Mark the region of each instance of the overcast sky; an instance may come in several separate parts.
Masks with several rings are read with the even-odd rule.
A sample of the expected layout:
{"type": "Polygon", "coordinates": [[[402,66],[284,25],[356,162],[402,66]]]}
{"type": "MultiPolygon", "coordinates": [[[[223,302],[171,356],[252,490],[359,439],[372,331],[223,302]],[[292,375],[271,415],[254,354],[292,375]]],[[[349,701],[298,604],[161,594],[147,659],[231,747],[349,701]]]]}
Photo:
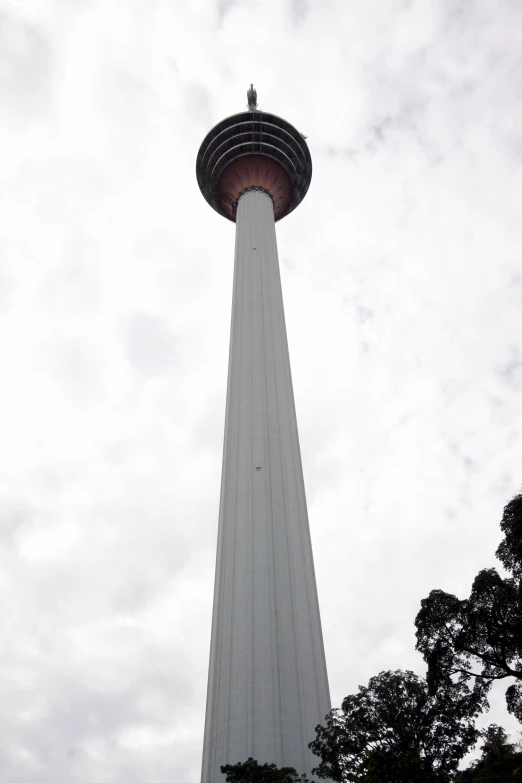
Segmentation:
{"type": "MultiPolygon", "coordinates": [[[[522,483],[522,166],[522,4],[517,0],[0,0],[0,597],[0,777],[3,783],[196,783],[199,779],[208,658],[231,304],[234,226],[211,210],[197,189],[194,159],[209,127],[228,115],[245,110],[247,84],[255,82],[261,108],[285,117],[307,136],[315,169],[305,202],[277,227],[289,342],[333,705],[384,668],[425,668],[414,648],[414,621],[421,599],[437,587],[465,596],[478,569],[494,565],[502,508],[522,483]]],[[[514,730],[499,693],[487,718],[514,730]]]]}

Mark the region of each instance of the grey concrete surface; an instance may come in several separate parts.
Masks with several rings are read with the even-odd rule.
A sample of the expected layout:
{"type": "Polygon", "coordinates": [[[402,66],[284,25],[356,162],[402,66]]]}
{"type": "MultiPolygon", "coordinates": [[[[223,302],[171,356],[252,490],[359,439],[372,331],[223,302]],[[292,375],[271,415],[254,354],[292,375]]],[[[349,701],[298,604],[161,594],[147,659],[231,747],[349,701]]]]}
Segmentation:
{"type": "Polygon", "coordinates": [[[287,341],[272,202],[264,192],[249,191],[240,198],[237,211],[234,287],[215,589],[202,775],[202,783],[223,781],[219,765],[246,760],[250,755],[259,761],[293,766],[301,773],[309,773],[318,760],[307,747],[315,735],[315,727],[331,708],[315,578],[287,341]]]}

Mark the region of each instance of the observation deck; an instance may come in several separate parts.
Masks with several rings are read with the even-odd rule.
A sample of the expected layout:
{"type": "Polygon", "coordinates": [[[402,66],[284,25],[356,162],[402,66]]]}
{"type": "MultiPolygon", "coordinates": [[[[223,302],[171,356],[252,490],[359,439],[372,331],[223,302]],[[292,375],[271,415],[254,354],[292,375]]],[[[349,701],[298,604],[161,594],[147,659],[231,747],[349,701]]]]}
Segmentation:
{"type": "Polygon", "coordinates": [[[221,215],[235,222],[237,204],[241,195],[249,190],[262,190],[272,197],[275,220],[279,220],[295,209],[305,196],[310,184],[312,173],[312,165],[310,153],[304,137],[287,121],[272,114],[254,109],[225,118],[209,132],[202,143],[197,157],[196,170],[198,184],[207,202],[221,215]]]}

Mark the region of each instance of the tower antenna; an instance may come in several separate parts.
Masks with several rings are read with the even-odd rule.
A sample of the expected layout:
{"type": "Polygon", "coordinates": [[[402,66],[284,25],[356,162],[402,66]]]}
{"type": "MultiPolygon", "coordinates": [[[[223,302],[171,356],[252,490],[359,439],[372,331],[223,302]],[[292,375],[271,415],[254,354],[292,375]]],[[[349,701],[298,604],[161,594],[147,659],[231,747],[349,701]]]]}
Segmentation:
{"type": "Polygon", "coordinates": [[[258,111],[257,100],[257,92],[252,83],[247,93],[248,109],[251,111],[258,111]]]}

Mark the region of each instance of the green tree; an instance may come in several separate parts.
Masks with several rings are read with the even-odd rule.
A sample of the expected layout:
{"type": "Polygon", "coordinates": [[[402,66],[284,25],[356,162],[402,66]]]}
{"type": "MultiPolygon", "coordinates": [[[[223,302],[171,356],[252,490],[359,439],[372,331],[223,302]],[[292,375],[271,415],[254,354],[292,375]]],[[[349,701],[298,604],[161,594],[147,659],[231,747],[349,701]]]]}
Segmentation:
{"type": "Polygon", "coordinates": [[[359,768],[357,780],[363,783],[436,783],[441,780],[440,775],[432,769],[430,763],[421,757],[419,750],[409,751],[378,748],[374,750],[365,752],[366,757],[359,768]]]}
{"type": "Polygon", "coordinates": [[[516,745],[508,743],[506,733],[502,727],[492,724],[482,734],[485,743],[481,746],[482,754],[480,759],[472,763],[470,767],[457,775],[454,783],[522,783],[522,753],[518,751],[516,745]]]}
{"type": "Polygon", "coordinates": [[[430,692],[434,692],[447,678],[457,675],[463,683],[473,678],[475,694],[486,705],[487,693],[495,680],[512,680],[505,694],[508,710],[522,721],[522,495],[518,495],[505,507],[501,524],[504,538],[497,550],[496,555],[511,575],[505,579],[493,568],[480,571],[473,583],[470,597],[463,600],[440,590],[435,590],[423,601],[415,622],[417,629],[417,648],[423,655],[428,665],[428,678],[430,692]]]}
{"type": "Polygon", "coordinates": [[[238,763],[234,765],[229,765],[221,766],[221,773],[225,775],[226,783],[308,783],[307,777],[303,775],[299,775],[294,768],[290,767],[279,768],[274,764],[265,763],[260,765],[254,758],[250,758],[245,762],[238,763]]]}
{"type": "Polygon", "coordinates": [[[319,777],[339,781],[363,781],[367,783],[449,783],[457,769],[459,762],[475,743],[479,735],[473,724],[480,707],[474,694],[462,682],[453,683],[449,680],[432,695],[429,691],[427,682],[410,671],[385,671],[370,679],[367,687],[359,686],[359,693],[345,697],[341,709],[333,709],[326,718],[326,726],[317,726],[316,738],[310,745],[311,750],[322,760],[314,772],[319,777]]]}

